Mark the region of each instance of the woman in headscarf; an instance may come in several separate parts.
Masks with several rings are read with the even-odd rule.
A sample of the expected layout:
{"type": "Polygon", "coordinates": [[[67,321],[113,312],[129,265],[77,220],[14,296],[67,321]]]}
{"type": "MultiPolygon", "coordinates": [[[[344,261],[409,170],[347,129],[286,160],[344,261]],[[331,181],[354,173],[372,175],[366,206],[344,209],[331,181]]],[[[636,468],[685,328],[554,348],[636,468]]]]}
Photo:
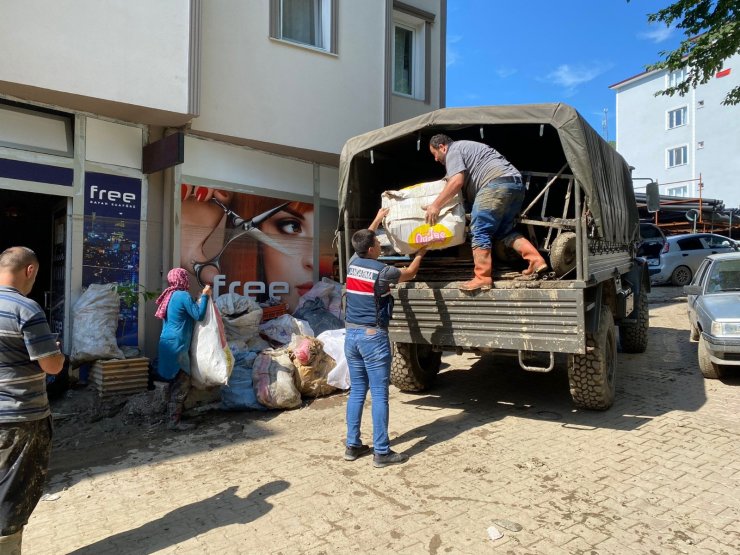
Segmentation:
{"type": "Polygon", "coordinates": [[[211,290],[210,284],[204,287],[199,302],[192,299],[189,293],[190,280],[188,272],[181,268],[173,268],[167,275],[169,285],[155,302],[158,306],[155,316],[164,321],[159,343],[159,355],[158,372],[163,379],[171,380],[168,395],[168,428],[178,430],[186,430],[193,427],[180,421],[185,400],[190,388],[190,361],[189,352],[195,321],[200,321],[204,319],[211,290]]]}

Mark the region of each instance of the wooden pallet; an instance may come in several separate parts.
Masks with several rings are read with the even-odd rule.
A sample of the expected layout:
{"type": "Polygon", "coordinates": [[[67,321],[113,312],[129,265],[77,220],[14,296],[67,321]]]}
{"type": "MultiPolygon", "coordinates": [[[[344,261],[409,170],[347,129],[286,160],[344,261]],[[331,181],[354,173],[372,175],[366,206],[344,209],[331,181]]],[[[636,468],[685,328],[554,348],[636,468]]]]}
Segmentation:
{"type": "Polygon", "coordinates": [[[147,390],[148,380],[148,370],[149,358],[139,358],[102,361],[96,362],[91,369],[90,382],[101,397],[139,393],[147,390]]]}

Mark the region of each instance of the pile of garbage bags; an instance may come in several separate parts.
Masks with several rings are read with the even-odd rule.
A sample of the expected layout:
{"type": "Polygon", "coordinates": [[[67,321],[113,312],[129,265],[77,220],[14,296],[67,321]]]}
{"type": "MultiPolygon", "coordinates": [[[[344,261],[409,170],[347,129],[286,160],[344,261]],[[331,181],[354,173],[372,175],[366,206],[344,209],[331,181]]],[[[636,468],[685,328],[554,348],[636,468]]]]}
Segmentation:
{"type": "Polygon", "coordinates": [[[234,366],[227,385],[221,387],[222,409],[229,410],[293,409],[301,406],[303,398],[315,398],[349,388],[349,373],[343,351],[345,329],[341,317],[341,285],[325,278],[302,297],[294,314],[285,314],[262,323],[262,307],[252,299],[233,293],[221,295],[216,299],[216,305],[221,314],[229,347],[234,358],[234,366]]]}

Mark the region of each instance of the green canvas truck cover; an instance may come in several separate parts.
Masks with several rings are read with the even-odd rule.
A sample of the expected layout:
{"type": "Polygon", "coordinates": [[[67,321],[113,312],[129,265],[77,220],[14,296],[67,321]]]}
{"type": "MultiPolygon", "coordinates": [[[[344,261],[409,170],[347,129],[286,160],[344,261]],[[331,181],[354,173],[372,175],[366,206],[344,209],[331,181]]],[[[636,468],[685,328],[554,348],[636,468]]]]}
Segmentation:
{"type": "MultiPolygon", "coordinates": [[[[471,140],[479,140],[478,132],[486,138],[495,137],[498,142],[506,144],[508,134],[519,134],[520,127],[528,132],[525,142],[518,136],[518,150],[532,149],[524,154],[531,160],[548,159],[552,167],[519,167],[509,152],[492,144],[522,170],[558,172],[563,159],[569,165],[565,172],[573,175],[582,188],[601,240],[624,244],[635,240],[639,228],[637,209],[628,164],[614,148],[601,138],[575,109],[562,103],[542,104],[454,108],[441,109],[352,138],[345,143],[341,154],[339,172],[339,230],[343,229],[345,211],[355,217],[362,215],[371,219],[375,214],[365,214],[369,198],[360,191],[370,179],[372,162],[392,153],[395,166],[404,165],[404,172],[410,179],[417,164],[419,169],[419,179],[408,183],[430,180],[428,165],[433,159],[428,150],[429,137],[437,133],[447,133],[456,138],[467,129],[471,140]]],[[[442,166],[434,179],[438,179],[444,174],[442,166]]]]}

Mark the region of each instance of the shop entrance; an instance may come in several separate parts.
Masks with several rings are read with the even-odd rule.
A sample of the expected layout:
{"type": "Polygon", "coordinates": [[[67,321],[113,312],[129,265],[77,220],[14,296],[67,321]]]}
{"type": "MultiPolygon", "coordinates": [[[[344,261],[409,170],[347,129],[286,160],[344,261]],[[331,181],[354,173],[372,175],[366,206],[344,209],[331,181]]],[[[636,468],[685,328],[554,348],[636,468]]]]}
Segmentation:
{"type": "Polygon", "coordinates": [[[40,268],[34,287],[29,296],[45,309],[52,331],[58,333],[63,338],[66,282],[66,233],[67,197],[8,190],[1,190],[0,195],[0,252],[11,246],[25,246],[34,250],[40,260],[40,268]]]}

